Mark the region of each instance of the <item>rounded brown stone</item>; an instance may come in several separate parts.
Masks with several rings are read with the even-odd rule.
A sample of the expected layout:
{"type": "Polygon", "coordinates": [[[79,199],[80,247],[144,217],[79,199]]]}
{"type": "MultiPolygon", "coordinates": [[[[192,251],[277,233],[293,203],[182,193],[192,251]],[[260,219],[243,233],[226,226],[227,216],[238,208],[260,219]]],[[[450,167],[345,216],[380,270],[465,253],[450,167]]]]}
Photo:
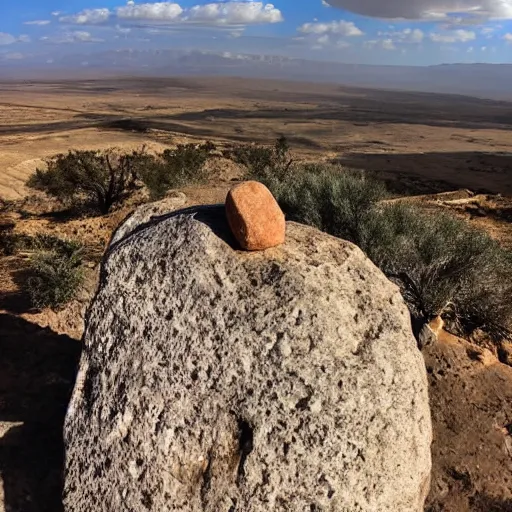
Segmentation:
{"type": "Polygon", "coordinates": [[[242,248],[251,251],[267,249],[284,243],[286,226],[284,215],[274,197],[267,187],[257,181],[247,181],[233,187],[228,193],[225,206],[228,222],[233,233],[242,248]]]}

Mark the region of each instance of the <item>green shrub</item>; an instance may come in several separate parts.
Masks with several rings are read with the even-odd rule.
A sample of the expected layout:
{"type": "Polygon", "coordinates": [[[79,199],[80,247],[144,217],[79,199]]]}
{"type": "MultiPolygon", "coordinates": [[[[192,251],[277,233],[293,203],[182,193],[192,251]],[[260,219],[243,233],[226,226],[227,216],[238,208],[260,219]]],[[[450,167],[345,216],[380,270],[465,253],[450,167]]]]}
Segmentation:
{"type": "Polygon", "coordinates": [[[286,138],[282,135],[275,143],[274,147],[267,147],[255,145],[240,145],[235,147],[225,155],[228,156],[238,163],[246,167],[245,179],[259,181],[275,191],[287,178],[290,172],[293,161],[289,153],[290,148],[286,138]]]}
{"type": "Polygon", "coordinates": [[[292,177],[276,184],[270,184],[270,188],[276,197],[288,219],[311,225],[334,236],[340,237],[360,244],[360,231],[375,204],[385,196],[385,189],[384,185],[360,172],[348,172],[336,166],[308,165],[295,171],[292,177]]]}
{"type": "Polygon", "coordinates": [[[15,254],[24,247],[26,238],[32,238],[27,235],[22,235],[12,232],[12,230],[4,230],[0,232],[0,252],[6,256],[10,256],[15,254]]]}
{"type": "Polygon", "coordinates": [[[29,269],[29,275],[26,282],[26,287],[33,306],[37,308],[49,307],[55,309],[60,308],[74,298],[82,283],[84,276],[81,264],[82,260],[81,250],[71,252],[54,250],[46,251],[39,250],[32,256],[29,269]]]}
{"type": "Polygon", "coordinates": [[[205,164],[211,152],[215,149],[215,145],[210,142],[201,145],[193,144],[179,145],[174,149],[168,149],[152,161],[147,161],[141,168],[141,178],[148,189],[152,199],[157,199],[163,197],[170,189],[194,183],[205,181],[207,177],[205,168],[205,164]]]}
{"type": "Polygon", "coordinates": [[[39,169],[31,176],[27,183],[29,187],[44,191],[68,205],[75,206],[86,204],[93,204],[103,214],[108,213],[113,205],[122,201],[128,197],[135,188],[135,184],[141,165],[145,164],[152,158],[145,153],[144,149],[126,154],[113,149],[102,151],[70,151],[66,154],[59,154],[47,160],[47,169],[43,170],[39,169]]]}
{"type": "Polygon", "coordinates": [[[54,250],[65,253],[70,253],[81,249],[81,244],[75,241],[71,240],[62,239],[52,235],[46,234],[41,234],[34,236],[22,233],[15,233],[10,230],[5,232],[0,232],[0,248],[5,255],[13,255],[21,251],[49,251],[54,250]]]}
{"type": "Polygon", "coordinates": [[[49,307],[54,308],[60,308],[75,296],[83,281],[82,261],[83,253],[83,248],[81,244],[72,240],[62,239],[52,235],[43,234],[32,236],[25,234],[10,232],[0,234],[0,247],[5,255],[13,255],[20,251],[26,251],[30,253],[30,261],[27,271],[22,272],[23,280],[21,286],[29,295],[32,305],[37,308],[49,307]]]}
{"type": "Polygon", "coordinates": [[[70,256],[81,251],[83,247],[81,243],[75,240],[60,238],[56,236],[48,234],[39,234],[34,237],[29,248],[39,250],[56,251],[62,254],[70,256]]]}
{"type": "Polygon", "coordinates": [[[360,246],[388,277],[398,283],[413,315],[428,318],[442,314],[453,320],[458,331],[466,333],[479,327],[497,338],[505,336],[511,327],[512,313],[512,254],[485,233],[472,227],[466,222],[448,214],[428,213],[412,205],[398,202],[375,208],[361,227],[360,246]]]}
{"type": "Polygon", "coordinates": [[[314,226],[332,235],[346,239],[360,246],[372,260],[391,279],[399,285],[413,317],[427,320],[439,314],[452,320],[452,324],[459,334],[480,328],[497,338],[508,335],[512,326],[512,255],[486,234],[472,227],[466,222],[447,214],[429,213],[416,206],[400,202],[384,204],[385,190],[384,185],[362,173],[345,171],[338,167],[314,165],[295,169],[294,173],[279,182],[270,182],[270,186],[288,219],[314,226]]]}

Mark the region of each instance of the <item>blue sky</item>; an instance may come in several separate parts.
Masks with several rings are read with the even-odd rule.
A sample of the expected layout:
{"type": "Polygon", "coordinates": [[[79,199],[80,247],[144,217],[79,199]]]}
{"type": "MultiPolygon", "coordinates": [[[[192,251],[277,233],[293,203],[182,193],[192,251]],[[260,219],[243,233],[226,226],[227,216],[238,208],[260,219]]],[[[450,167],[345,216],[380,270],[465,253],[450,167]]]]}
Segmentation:
{"type": "Polygon", "coordinates": [[[216,2],[196,0],[178,0],[170,2],[95,0],[0,0],[0,61],[23,59],[36,56],[49,60],[67,53],[86,54],[121,48],[176,48],[209,50],[236,53],[259,53],[356,63],[426,65],[453,62],[481,62],[512,63],[512,0],[275,0],[273,4],[254,1],[238,1],[216,2]]]}

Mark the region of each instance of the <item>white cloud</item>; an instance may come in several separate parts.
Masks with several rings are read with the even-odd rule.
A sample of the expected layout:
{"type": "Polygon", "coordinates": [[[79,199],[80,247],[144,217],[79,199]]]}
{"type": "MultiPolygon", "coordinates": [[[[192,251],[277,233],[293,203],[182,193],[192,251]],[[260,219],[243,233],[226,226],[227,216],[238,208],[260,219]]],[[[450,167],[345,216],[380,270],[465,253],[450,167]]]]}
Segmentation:
{"type": "Polygon", "coordinates": [[[454,15],[466,14],[472,17],[477,17],[489,19],[512,19],[512,0],[326,0],[331,6],[352,11],[363,15],[384,18],[427,19],[442,19],[454,15]]]}
{"type": "Polygon", "coordinates": [[[396,48],[396,47],[391,39],[386,39],[381,42],[381,44],[382,48],[386,50],[395,50],[396,48]]]}
{"type": "Polygon", "coordinates": [[[19,41],[17,42],[27,43],[31,42],[31,40],[30,36],[26,35],[27,34],[23,34],[19,36],[17,40],[19,41]]]}
{"type": "Polygon", "coordinates": [[[396,50],[397,48],[393,40],[389,38],[385,39],[381,39],[371,40],[364,41],[363,47],[367,49],[373,49],[378,48],[386,50],[396,50]]]}
{"type": "Polygon", "coordinates": [[[329,41],[329,36],[326,34],[317,39],[317,43],[320,44],[327,44],[329,41]]]}
{"type": "Polygon", "coordinates": [[[242,36],[244,31],[244,29],[237,29],[235,30],[234,30],[229,33],[230,37],[234,38],[238,38],[242,36]]]}
{"type": "Polygon", "coordinates": [[[384,36],[391,39],[396,43],[421,43],[425,36],[423,31],[419,29],[406,28],[401,31],[382,32],[378,32],[378,36],[384,36]]]}
{"type": "Polygon", "coordinates": [[[95,38],[90,34],[92,33],[85,31],[70,31],[59,35],[51,36],[44,36],[40,38],[40,41],[56,44],[61,44],[78,43],[82,42],[89,43],[103,42],[103,39],[95,38]]]}
{"type": "Polygon", "coordinates": [[[185,10],[177,3],[171,2],[164,2],[137,4],[130,2],[124,7],[117,8],[116,13],[119,19],[144,20],[149,21],[194,23],[198,24],[231,26],[264,23],[275,23],[283,21],[282,12],[271,4],[254,1],[228,1],[194,6],[189,9],[185,10]]]}
{"type": "Polygon", "coordinates": [[[418,29],[407,29],[403,31],[405,37],[404,39],[408,42],[416,43],[420,43],[422,42],[424,38],[424,34],[422,30],[418,29]]]}
{"type": "Polygon", "coordinates": [[[476,32],[460,29],[445,33],[430,33],[430,39],[434,42],[449,43],[466,42],[471,41],[476,39],[476,32]]]}
{"type": "Polygon", "coordinates": [[[326,34],[338,34],[345,37],[360,36],[364,34],[353,22],[341,21],[335,21],[324,23],[319,22],[317,23],[306,23],[299,27],[299,32],[307,34],[315,34],[319,35],[326,34]]]}
{"type": "Polygon", "coordinates": [[[98,9],[88,9],[84,10],[77,14],[73,15],[60,17],[58,21],[65,23],[84,25],[89,24],[97,24],[107,22],[111,14],[108,8],[100,8],[98,9]]]}
{"type": "Polygon", "coordinates": [[[127,27],[123,27],[119,25],[117,25],[115,26],[116,32],[120,33],[118,34],[123,34],[125,35],[130,33],[131,32],[131,28],[127,27]]]}
{"type": "Polygon", "coordinates": [[[363,42],[363,47],[367,49],[371,49],[378,45],[380,41],[378,40],[368,40],[363,42]]]}
{"type": "Polygon", "coordinates": [[[485,36],[490,36],[496,31],[496,27],[483,27],[481,30],[481,34],[485,36]]]}
{"type": "Polygon", "coordinates": [[[102,41],[98,39],[94,39],[90,33],[86,31],[76,31],[69,34],[77,41],[86,42],[92,42],[96,41],[97,42],[102,41]]]}
{"type": "Polygon", "coordinates": [[[512,33],[508,33],[503,36],[503,39],[509,43],[512,43],[512,33]]]}
{"type": "Polygon", "coordinates": [[[16,38],[10,34],[2,32],[0,32],[0,45],[8,45],[13,43],[16,42],[16,38]]]}
{"type": "Polygon", "coordinates": [[[19,52],[12,52],[5,54],[1,57],[6,60],[21,60],[25,58],[25,55],[19,52]]]}
{"type": "Polygon", "coordinates": [[[116,9],[117,17],[123,19],[162,21],[173,21],[178,19],[183,12],[183,10],[179,4],[170,2],[147,3],[141,4],[134,4],[134,2],[128,2],[127,6],[120,7],[116,9]]]}
{"type": "Polygon", "coordinates": [[[50,13],[52,14],[50,15],[55,16],[59,16],[64,13],[61,11],[54,11],[50,13]]]}
{"type": "Polygon", "coordinates": [[[51,23],[51,20],[33,20],[35,21],[30,21],[24,22],[24,25],[30,25],[43,26],[47,25],[51,23]]]}
{"type": "Polygon", "coordinates": [[[184,20],[189,21],[212,24],[229,25],[245,25],[263,23],[277,23],[283,21],[283,17],[281,11],[272,4],[265,4],[262,2],[253,1],[249,2],[243,1],[230,1],[221,3],[211,3],[203,5],[197,5],[189,9],[186,13],[184,20]]]}

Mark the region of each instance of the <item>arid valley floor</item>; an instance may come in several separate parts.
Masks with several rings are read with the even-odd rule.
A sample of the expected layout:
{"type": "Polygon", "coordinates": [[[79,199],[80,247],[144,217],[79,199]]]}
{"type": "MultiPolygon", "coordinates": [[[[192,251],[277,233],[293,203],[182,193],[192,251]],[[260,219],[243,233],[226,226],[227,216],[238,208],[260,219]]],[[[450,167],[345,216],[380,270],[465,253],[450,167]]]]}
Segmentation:
{"type": "Polygon", "coordinates": [[[356,89],[332,85],[212,78],[154,79],[123,79],[116,80],[45,83],[0,83],[0,132],[1,156],[0,197],[13,199],[23,195],[23,182],[40,158],[71,148],[138,145],[144,143],[167,144],[181,138],[268,143],[282,133],[304,157],[315,159],[338,159],[347,166],[367,168],[418,185],[418,189],[433,192],[460,188],[512,195],[512,181],[509,166],[512,120],[512,103],[458,96],[356,89]],[[117,129],[124,126],[118,122],[127,118],[136,120],[139,128],[148,129],[147,134],[117,129]]]}
{"type": "MultiPolygon", "coordinates": [[[[270,144],[281,135],[288,137],[294,157],[299,160],[337,162],[348,168],[368,170],[385,181],[394,197],[409,196],[427,208],[450,211],[490,233],[506,247],[512,248],[512,103],[461,96],[350,88],[334,85],[226,78],[120,79],[25,82],[0,82],[0,226],[14,223],[16,232],[29,234],[48,233],[80,240],[90,252],[91,290],[62,312],[31,310],[19,289],[18,276],[25,254],[0,257],[0,512],[14,510],[26,512],[57,512],[61,510],[60,489],[62,416],[74,377],[73,373],[79,354],[84,307],[94,290],[94,272],[113,230],[134,206],[126,205],[103,217],[70,218],[54,215],[51,201],[25,187],[26,180],[47,157],[72,149],[139,148],[144,145],[152,152],[183,142],[213,141],[220,149],[236,142],[270,144]]],[[[431,381],[431,403],[435,421],[434,468],[428,512],[512,511],[512,368],[498,362],[497,355],[480,347],[445,336],[444,345],[424,354],[431,381]]],[[[211,165],[212,180],[209,184],[183,189],[187,205],[223,202],[228,188],[241,177],[241,170],[232,162],[219,156],[211,165]]]]}

